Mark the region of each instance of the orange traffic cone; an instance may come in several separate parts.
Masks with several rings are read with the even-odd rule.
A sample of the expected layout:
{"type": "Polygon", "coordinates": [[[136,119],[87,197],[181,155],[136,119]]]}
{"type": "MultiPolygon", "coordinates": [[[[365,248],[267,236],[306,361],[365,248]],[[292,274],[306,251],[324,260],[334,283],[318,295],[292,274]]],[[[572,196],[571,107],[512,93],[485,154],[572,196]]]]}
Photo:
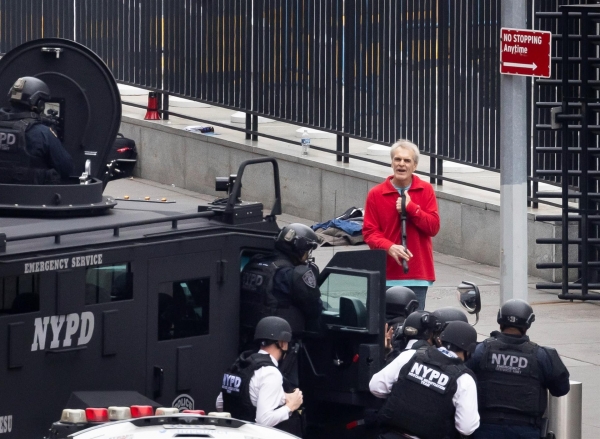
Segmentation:
{"type": "Polygon", "coordinates": [[[159,120],[161,119],[160,115],[158,111],[158,96],[157,92],[149,92],[148,99],[147,111],[144,120],[159,120]]]}

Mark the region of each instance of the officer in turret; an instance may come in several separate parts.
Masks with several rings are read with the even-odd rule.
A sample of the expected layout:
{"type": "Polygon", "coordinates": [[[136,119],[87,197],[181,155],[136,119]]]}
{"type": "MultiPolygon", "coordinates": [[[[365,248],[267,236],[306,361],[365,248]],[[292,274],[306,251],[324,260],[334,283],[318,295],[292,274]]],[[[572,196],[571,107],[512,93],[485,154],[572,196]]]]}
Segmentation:
{"type": "Polygon", "coordinates": [[[291,327],[284,319],[274,316],[262,318],[256,327],[254,338],[260,345],[260,350],[243,352],[223,376],[222,391],[217,400],[217,409],[231,413],[232,417],[266,426],[275,427],[301,437],[302,429],[297,410],[302,404],[304,398],[299,388],[290,393],[285,393],[283,387],[283,378],[277,364],[286,356],[288,349],[288,345],[292,337],[291,327]]]}
{"type": "Polygon", "coordinates": [[[489,338],[479,345],[467,365],[477,375],[479,406],[482,424],[475,434],[475,438],[494,438],[517,437],[523,439],[536,439],[545,436],[546,420],[542,418],[547,406],[547,390],[554,396],[563,396],[570,391],[569,373],[555,349],[538,345],[530,341],[526,333],[535,319],[532,307],[526,301],[512,298],[501,306],[496,320],[500,325],[500,332],[494,331],[489,338]]]}
{"type": "Polygon", "coordinates": [[[241,279],[241,308],[242,346],[248,342],[250,331],[262,317],[273,315],[280,316],[289,322],[295,335],[302,332],[306,326],[318,320],[323,309],[323,305],[317,279],[319,274],[318,266],[309,261],[312,251],[319,247],[320,239],[310,227],[296,222],[282,228],[275,241],[275,250],[274,254],[254,256],[243,269],[241,279]]]}
{"type": "Polygon", "coordinates": [[[406,350],[387,366],[372,377],[369,386],[371,393],[387,400],[377,414],[377,420],[383,430],[382,439],[397,439],[411,437],[422,439],[439,439],[454,438],[459,434],[467,436],[473,433],[479,425],[476,384],[472,372],[463,364],[475,347],[477,338],[476,332],[468,323],[454,321],[447,324],[440,336],[441,347],[430,346],[415,350],[406,350]]]}
{"type": "Polygon", "coordinates": [[[41,115],[47,102],[50,98],[50,90],[44,82],[34,77],[20,77],[13,85],[8,93],[10,108],[0,109],[0,183],[27,184],[55,184],[70,176],[73,166],[73,160],[60,141],[52,128],[44,124],[41,115]]]}

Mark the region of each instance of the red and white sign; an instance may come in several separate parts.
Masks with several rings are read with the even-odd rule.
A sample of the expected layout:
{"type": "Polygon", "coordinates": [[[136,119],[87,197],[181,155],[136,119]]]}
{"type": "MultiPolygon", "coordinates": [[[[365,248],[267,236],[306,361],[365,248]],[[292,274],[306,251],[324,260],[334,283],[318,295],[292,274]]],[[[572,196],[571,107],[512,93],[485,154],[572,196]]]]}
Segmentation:
{"type": "Polygon", "coordinates": [[[551,32],[519,29],[501,28],[500,69],[501,74],[542,77],[547,78],[551,76],[551,32]]]}

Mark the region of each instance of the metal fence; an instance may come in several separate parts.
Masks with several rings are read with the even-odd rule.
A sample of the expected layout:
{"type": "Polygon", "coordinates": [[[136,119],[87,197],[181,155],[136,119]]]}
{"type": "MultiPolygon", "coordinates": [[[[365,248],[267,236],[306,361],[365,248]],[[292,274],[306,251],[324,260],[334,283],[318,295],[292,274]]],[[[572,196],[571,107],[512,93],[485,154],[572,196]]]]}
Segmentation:
{"type": "MultiPolygon", "coordinates": [[[[65,37],[79,42],[97,52],[120,82],[245,112],[255,118],[261,116],[335,133],[338,139],[336,152],[339,160],[359,159],[376,160],[349,154],[349,138],[354,138],[388,145],[398,138],[411,138],[430,159],[431,178],[439,183],[449,178],[443,176],[442,160],[449,160],[499,172],[499,34],[500,0],[274,0],[0,0],[0,52],[4,53],[23,42],[40,37],[65,37]]],[[[570,1],[528,0],[531,9],[546,10],[570,1]]],[[[258,135],[256,125],[247,124],[246,132],[258,135]]],[[[543,19],[534,23],[544,27],[543,19]]]]}

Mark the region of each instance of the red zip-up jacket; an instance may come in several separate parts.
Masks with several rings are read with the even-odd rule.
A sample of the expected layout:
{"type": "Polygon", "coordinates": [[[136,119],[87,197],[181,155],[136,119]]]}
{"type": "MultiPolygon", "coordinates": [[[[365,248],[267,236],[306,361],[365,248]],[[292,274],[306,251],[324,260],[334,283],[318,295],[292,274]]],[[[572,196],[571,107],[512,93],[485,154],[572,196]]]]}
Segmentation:
{"type": "MultiPolygon", "coordinates": [[[[391,256],[387,255],[386,280],[415,279],[419,280],[434,281],[435,277],[432,244],[431,238],[437,234],[440,228],[440,221],[435,193],[432,186],[413,174],[409,193],[411,201],[406,208],[407,216],[406,232],[407,236],[407,247],[413,255],[409,263],[409,272],[405,274],[401,266],[391,256]]],[[[400,216],[396,208],[396,202],[400,195],[391,182],[392,177],[388,177],[384,182],[376,186],[369,191],[366,202],[363,226],[363,233],[364,239],[371,249],[381,249],[388,251],[392,244],[401,244],[401,227],[400,216]]]]}

